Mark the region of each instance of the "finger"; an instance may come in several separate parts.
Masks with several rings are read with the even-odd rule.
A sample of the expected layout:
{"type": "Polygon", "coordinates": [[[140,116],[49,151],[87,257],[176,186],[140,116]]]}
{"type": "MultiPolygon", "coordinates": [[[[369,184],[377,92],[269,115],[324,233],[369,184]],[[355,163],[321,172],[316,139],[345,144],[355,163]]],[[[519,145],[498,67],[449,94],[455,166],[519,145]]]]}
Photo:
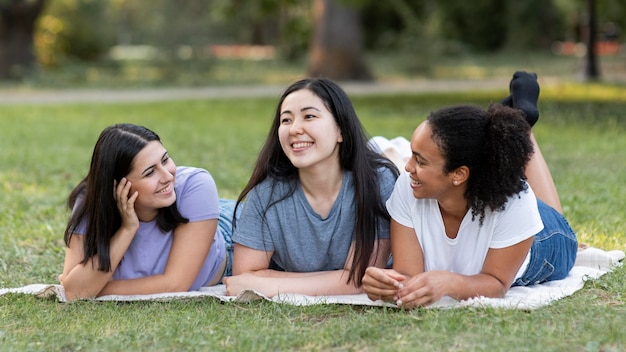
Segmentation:
{"type": "Polygon", "coordinates": [[[364,290],[373,292],[376,291],[377,293],[382,290],[393,291],[395,296],[395,293],[398,289],[399,288],[395,285],[384,282],[379,281],[374,278],[365,276],[362,283],[364,290]]]}
{"type": "Polygon", "coordinates": [[[393,277],[387,274],[388,272],[392,272],[392,270],[386,270],[374,267],[370,267],[366,269],[364,281],[371,282],[376,281],[382,284],[397,288],[400,283],[393,277]],[[368,279],[371,278],[372,280],[368,279]]]}
{"type": "Polygon", "coordinates": [[[128,198],[127,202],[129,206],[134,208],[134,204],[136,200],[138,197],[138,192],[136,191],[134,191],[132,195],[128,198]]]}
{"type": "Polygon", "coordinates": [[[115,190],[116,196],[116,200],[121,203],[122,201],[126,199],[126,197],[123,197],[124,189],[128,182],[126,178],[122,178],[119,183],[116,187],[115,190]]]}
{"type": "MultiPolygon", "coordinates": [[[[132,184],[131,183],[128,179],[124,178],[123,177],[118,188],[118,195],[117,193],[118,199],[117,197],[118,201],[121,205],[127,205],[132,184]]],[[[134,205],[134,200],[133,203],[134,205]]]]}
{"type": "Polygon", "coordinates": [[[396,303],[400,306],[412,308],[429,305],[434,301],[434,297],[433,293],[426,287],[422,287],[404,294],[403,290],[398,290],[398,300],[396,303]]]}
{"type": "Polygon", "coordinates": [[[407,277],[404,275],[392,269],[387,269],[389,270],[385,270],[385,274],[389,277],[393,278],[395,280],[400,282],[405,281],[407,277]]]}

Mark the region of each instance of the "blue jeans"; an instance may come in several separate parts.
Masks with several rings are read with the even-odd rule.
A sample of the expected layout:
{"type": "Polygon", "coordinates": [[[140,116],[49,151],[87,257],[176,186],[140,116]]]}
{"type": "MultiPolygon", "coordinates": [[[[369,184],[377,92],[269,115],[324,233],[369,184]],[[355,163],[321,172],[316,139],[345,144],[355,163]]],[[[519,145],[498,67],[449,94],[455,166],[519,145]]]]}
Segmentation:
{"type": "Polygon", "coordinates": [[[232,240],[233,230],[232,224],[236,202],[235,200],[223,199],[219,199],[220,215],[219,214],[218,225],[219,229],[224,239],[226,252],[227,263],[223,276],[232,276],[232,264],[234,245],[232,240]]]}
{"type": "Polygon", "coordinates": [[[548,281],[557,280],[565,278],[573,266],[576,258],[578,245],[576,235],[565,218],[554,209],[541,201],[537,200],[540,215],[544,224],[544,229],[535,235],[530,252],[530,260],[524,274],[513,283],[512,286],[525,286],[537,284],[548,281]]]}

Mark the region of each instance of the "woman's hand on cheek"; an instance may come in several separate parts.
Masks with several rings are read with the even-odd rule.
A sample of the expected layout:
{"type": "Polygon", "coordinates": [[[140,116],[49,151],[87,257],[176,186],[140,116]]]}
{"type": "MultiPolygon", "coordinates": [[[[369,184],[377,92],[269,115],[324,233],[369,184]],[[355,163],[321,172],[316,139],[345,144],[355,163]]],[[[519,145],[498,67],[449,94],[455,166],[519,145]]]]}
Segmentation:
{"type": "Polygon", "coordinates": [[[411,278],[405,282],[404,287],[398,290],[398,297],[396,304],[399,306],[410,309],[417,307],[430,305],[438,301],[444,296],[448,294],[448,290],[447,286],[451,278],[448,276],[452,273],[445,271],[432,271],[419,274],[411,278]]]}
{"type": "Polygon", "coordinates": [[[398,289],[402,287],[406,277],[403,275],[391,269],[382,269],[375,267],[367,267],[362,283],[363,289],[371,300],[382,300],[390,302],[393,302],[397,300],[397,295],[398,289]]]}
{"type": "Polygon", "coordinates": [[[125,178],[121,178],[119,185],[114,181],[114,194],[118,210],[120,214],[122,222],[122,227],[126,227],[132,229],[137,229],[139,226],[139,220],[135,211],[134,205],[139,193],[136,190],[131,196],[131,182],[125,178]]]}

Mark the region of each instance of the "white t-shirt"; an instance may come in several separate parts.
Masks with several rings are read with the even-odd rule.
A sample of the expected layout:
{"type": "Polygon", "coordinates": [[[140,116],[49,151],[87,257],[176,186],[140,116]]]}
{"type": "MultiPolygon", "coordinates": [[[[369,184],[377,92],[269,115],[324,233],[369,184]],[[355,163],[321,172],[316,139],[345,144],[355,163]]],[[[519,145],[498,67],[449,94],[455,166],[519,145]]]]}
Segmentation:
{"type": "MultiPolygon", "coordinates": [[[[408,174],[404,172],[399,177],[394,188],[392,195],[386,204],[391,217],[400,224],[414,229],[423,252],[425,271],[444,270],[465,275],[474,275],[480,273],[489,248],[503,248],[511,246],[535,235],[543,229],[543,224],[538,210],[536,197],[530,187],[525,191],[508,199],[504,210],[494,212],[487,208],[485,214],[483,225],[479,226],[479,218],[472,219],[471,209],[469,210],[462,221],[456,238],[452,239],[447,237],[437,199],[416,199],[410,187],[410,180],[408,174]]],[[[529,253],[518,273],[516,279],[524,272],[529,260],[529,253]]]]}

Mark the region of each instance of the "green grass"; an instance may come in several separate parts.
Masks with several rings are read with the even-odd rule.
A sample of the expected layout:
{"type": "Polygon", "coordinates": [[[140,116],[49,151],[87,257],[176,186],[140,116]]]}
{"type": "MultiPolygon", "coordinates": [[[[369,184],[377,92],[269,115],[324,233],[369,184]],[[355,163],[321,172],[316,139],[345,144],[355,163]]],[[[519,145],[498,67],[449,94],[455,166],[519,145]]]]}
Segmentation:
{"type": "MultiPolygon", "coordinates": [[[[265,60],[215,59],[168,62],[142,60],[82,62],[68,62],[53,68],[41,68],[24,82],[0,82],[0,90],[17,88],[22,90],[83,88],[138,88],[182,86],[220,86],[254,84],[260,83],[286,85],[306,74],[308,62],[306,56],[289,61],[278,59],[265,60]]],[[[549,77],[554,80],[576,80],[580,78],[584,63],[582,58],[571,56],[559,56],[546,51],[533,51],[513,52],[505,50],[497,53],[479,54],[466,52],[435,57],[426,51],[416,52],[370,52],[365,54],[365,60],[374,78],[383,82],[399,82],[428,79],[471,80],[490,78],[509,78],[515,70],[536,71],[542,79],[549,77]]],[[[602,78],[608,82],[626,82],[626,69],[623,56],[599,56],[597,60],[602,78]]]]}
{"type": "MultiPolygon", "coordinates": [[[[587,283],[582,290],[545,308],[530,312],[489,309],[428,310],[400,311],[387,308],[332,305],[301,307],[263,302],[247,304],[222,303],[210,298],[189,301],[116,303],[83,301],[69,304],[23,295],[0,295],[0,351],[50,350],[54,351],[199,350],[309,350],[538,351],[617,351],[626,349],[626,268],[620,268],[596,281],[587,283]]],[[[68,213],[64,205],[66,195],[86,172],[95,139],[105,126],[122,121],[143,124],[159,133],[177,164],[205,167],[214,175],[222,197],[235,198],[245,182],[269,126],[275,101],[271,99],[216,100],[125,104],[86,104],[39,106],[0,106],[0,287],[15,287],[33,283],[54,283],[62,267],[64,251],[62,235],[68,213]]],[[[554,175],[566,215],[581,240],[599,248],[625,250],[626,176],[626,88],[601,86],[573,86],[543,90],[540,108],[542,117],[534,130],[554,175]]],[[[354,104],[370,134],[410,137],[414,128],[433,109],[454,103],[467,102],[483,105],[504,95],[505,91],[487,93],[354,97],[354,104]]]]}

